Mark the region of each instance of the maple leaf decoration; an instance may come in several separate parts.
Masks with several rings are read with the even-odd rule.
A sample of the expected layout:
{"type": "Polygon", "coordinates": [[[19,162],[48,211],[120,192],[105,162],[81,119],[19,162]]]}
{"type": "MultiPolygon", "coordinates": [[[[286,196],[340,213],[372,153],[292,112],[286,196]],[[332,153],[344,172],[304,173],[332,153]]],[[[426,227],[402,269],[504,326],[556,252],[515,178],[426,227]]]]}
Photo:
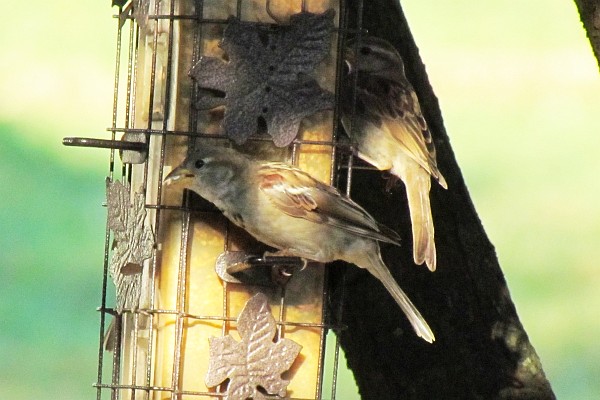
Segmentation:
{"type": "Polygon", "coordinates": [[[301,120],[319,111],[333,108],[334,95],[320,87],[310,74],[329,52],[334,12],[329,10],[321,14],[302,12],[291,16],[289,25],[269,25],[240,21],[232,16],[225,30],[220,46],[227,54],[229,62],[213,57],[202,57],[189,72],[201,88],[224,93],[224,97],[212,96],[205,90],[196,104],[197,109],[205,110],[226,105],[222,126],[227,136],[238,144],[245,142],[249,136],[257,131],[259,118],[263,118],[275,145],[281,147],[289,145],[297,135],[301,120]]]}
{"type": "Polygon", "coordinates": [[[250,398],[257,400],[265,399],[265,395],[257,389],[260,387],[269,394],[284,397],[289,381],[282,379],[281,374],[289,369],[303,347],[289,339],[284,338],[274,342],[273,340],[276,334],[276,324],[264,294],[258,293],[247,302],[238,319],[238,330],[242,339],[239,343],[230,336],[209,338],[210,363],[205,380],[207,387],[213,387],[218,385],[228,378],[230,379],[227,389],[225,400],[242,400],[250,398]]]}
{"type": "MultiPolygon", "coordinates": [[[[123,26],[130,15],[135,19],[139,27],[144,31],[148,23],[148,19],[150,2],[149,0],[131,0],[131,2],[123,9],[119,15],[119,27],[123,26]]],[[[122,7],[127,3],[127,0],[113,0],[112,5],[122,7]]]]}
{"type": "Polygon", "coordinates": [[[154,236],[150,227],[144,224],[146,214],[144,197],[142,193],[135,193],[132,205],[130,199],[130,188],[128,184],[123,184],[118,181],[112,182],[107,179],[108,226],[113,232],[113,252],[109,266],[109,272],[117,290],[117,310],[120,314],[124,308],[135,308],[139,305],[142,265],[144,260],[151,258],[154,252],[154,236]]]}

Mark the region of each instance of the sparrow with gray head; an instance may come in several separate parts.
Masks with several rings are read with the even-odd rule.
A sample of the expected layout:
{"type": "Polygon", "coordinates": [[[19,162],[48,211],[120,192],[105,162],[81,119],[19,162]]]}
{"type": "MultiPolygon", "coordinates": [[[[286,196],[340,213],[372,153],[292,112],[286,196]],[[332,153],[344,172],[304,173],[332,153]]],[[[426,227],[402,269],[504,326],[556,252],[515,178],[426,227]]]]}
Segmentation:
{"type": "Polygon", "coordinates": [[[436,269],[436,251],[434,237],[434,228],[430,205],[429,193],[431,185],[431,177],[435,178],[442,187],[447,188],[446,182],[437,166],[435,149],[428,126],[422,114],[417,96],[413,88],[405,76],[403,61],[397,50],[387,41],[375,37],[365,36],[358,40],[350,41],[345,50],[345,60],[348,70],[345,83],[342,87],[342,124],[346,132],[355,144],[359,157],[381,170],[389,170],[391,174],[403,181],[406,189],[409,211],[412,225],[413,247],[413,259],[417,265],[425,263],[432,272],[436,269]]]}
{"type": "Polygon", "coordinates": [[[337,260],[342,260],[366,269],[374,276],[380,280],[404,312],[418,336],[429,342],[434,341],[434,336],[426,321],[396,282],[381,258],[378,241],[399,244],[399,237],[396,233],[376,222],[364,209],[347,197],[340,194],[335,188],[318,181],[296,167],[280,163],[255,161],[232,149],[201,144],[175,169],[164,179],[167,184],[179,182],[215,205],[230,221],[244,229],[261,242],[280,250],[285,254],[325,263],[337,260]]]}

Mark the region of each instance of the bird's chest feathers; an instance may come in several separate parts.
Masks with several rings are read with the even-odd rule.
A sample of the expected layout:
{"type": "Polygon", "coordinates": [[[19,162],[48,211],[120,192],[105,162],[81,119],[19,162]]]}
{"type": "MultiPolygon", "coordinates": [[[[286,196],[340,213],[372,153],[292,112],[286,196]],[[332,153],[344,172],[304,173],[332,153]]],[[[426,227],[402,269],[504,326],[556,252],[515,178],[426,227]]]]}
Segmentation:
{"type": "Polygon", "coordinates": [[[387,170],[391,168],[395,155],[395,150],[397,147],[386,126],[377,127],[375,124],[367,123],[364,128],[365,130],[359,139],[358,144],[359,157],[381,170],[387,170]]]}
{"type": "Polygon", "coordinates": [[[217,196],[212,200],[216,207],[220,209],[227,218],[240,227],[245,228],[247,219],[250,219],[248,214],[252,206],[251,201],[249,201],[244,191],[236,190],[229,190],[223,191],[217,196]]]}

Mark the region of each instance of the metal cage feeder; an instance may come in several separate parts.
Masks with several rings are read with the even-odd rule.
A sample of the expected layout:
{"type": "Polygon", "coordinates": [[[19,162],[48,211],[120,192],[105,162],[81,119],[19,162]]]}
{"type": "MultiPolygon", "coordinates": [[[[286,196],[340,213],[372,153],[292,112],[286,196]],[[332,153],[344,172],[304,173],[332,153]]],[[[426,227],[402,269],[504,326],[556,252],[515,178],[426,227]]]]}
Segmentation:
{"type": "MultiPolygon", "coordinates": [[[[165,175],[185,157],[188,149],[207,141],[243,143],[238,148],[258,158],[292,163],[322,181],[337,186],[350,195],[352,171],[356,166],[348,139],[337,136],[339,107],[337,100],[343,64],[339,57],[345,35],[361,32],[360,21],[350,28],[345,2],[334,0],[177,0],[132,0],[115,2],[118,7],[114,102],[110,139],[64,138],[65,145],[111,148],[107,186],[108,221],[105,242],[104,276],[100,313],[100,340],[97,388],[97,399],[235,399],[240,380],[250,378],[232,372],[232,357],[214,354],[220,348],[250,340],[239,330],[268,329],[271,340],[251,344],[264,353],[243,367],[247,371],[282,364],[269,378],[272,388],[256,383],[254,398],[335,399],[340,348],[334,333],[343,327],[332,325],[328,309],[327,268],[320,266],[303,267],[299,258],[262,256],[265,247],[228,221],[214,207],[192,192],[162,185],[165,175]],[[317,48],[300,55],[291,93],[290,107],[281,111],[281,104],[263,97],[250,105],[259,111],[251,116],[258,129],[249,129],[235,112],[235,99],[215,89],[233,70],[237,74],[251,62],[266,70],[255,81],[267,91],[277,59],[257,59],[281,44],[301,47],[302,40],[319,40],[317,48]],[[276,131],[276,112],[288,113],[295,124],[276,131]],[[222,68],[239,62],[212,82],[210,65],[222,68]],[[307,108],[306,90],[321,99],[307,108]],[[325,357],[326,345],[334,350],[331,359],[325,357]]],[[[241,106],[240,112],[248,114],[248,106],[241,106]]]]}

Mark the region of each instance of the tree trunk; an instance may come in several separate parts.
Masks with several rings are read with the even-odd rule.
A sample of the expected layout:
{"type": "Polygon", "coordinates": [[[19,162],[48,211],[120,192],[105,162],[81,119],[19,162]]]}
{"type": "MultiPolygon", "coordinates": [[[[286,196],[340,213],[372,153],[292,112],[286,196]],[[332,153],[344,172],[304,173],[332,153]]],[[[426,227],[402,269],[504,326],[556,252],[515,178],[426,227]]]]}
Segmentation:
{"type": "Polygon", "coordinates": [[[580,18],[586,31],[594,54],[600,68],[600,0],[575,0],[580,16],[580,18]]]}
{"type": "MultiPolygon", "coordinates": [[[[331,268],[332,282],[331,311],[335,322],[344,327],[338,334],[363,399],[555,399],[554,395],[542,369],[541,363],[520,322],[513,304],[493,247],[486,235],[475,210],[449,143],[439,107],[400,5],[394,0],[364,0],[363,27],[372,35],[387,39],[397,47],[404,59],[407,76],[414,86],[431,129],[437,150],[438,164],[448,183],[449,189],[445,190],[433,181],[431,195],[438,256],[438,270],[431,274],[424,266],[415,266],[412,261],[410,223],[404,190],[401,186],[391,194],[385,194],[385,182],[378,171],[355,170],[353,174],[352,197],[375,217],[400,233],[403,238],[403,247],[382,245],[383,258],[397,280],[430,324],[437,340],[431,345],[416,337],[406,319],[382,286],[365,271],[355,268],[331,268]]],[[[356,1],[349,2],[350,21],[357,21],[356,1]]]]}

